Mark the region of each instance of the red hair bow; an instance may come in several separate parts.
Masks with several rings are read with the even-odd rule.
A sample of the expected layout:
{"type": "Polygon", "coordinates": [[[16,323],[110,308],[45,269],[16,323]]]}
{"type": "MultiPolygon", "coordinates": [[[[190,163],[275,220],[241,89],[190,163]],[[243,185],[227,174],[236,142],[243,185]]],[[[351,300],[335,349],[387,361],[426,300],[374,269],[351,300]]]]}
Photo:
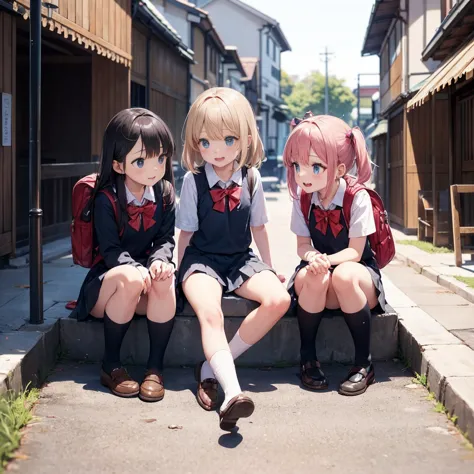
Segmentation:
{"type": "Polygon", "coordinates": [[[331,229],[333,236],[337,237],[340,232],[343,228],[343,226],[340,222],[341,210],[337,209],[333,210],[325,210],[318,208],[313,210],[316,222],[316,228],[324,235],[326,235],[328,224],[331,229]]]}
{"type": "Polygon", "coordinates": [[[240,200],[242,188],[239,186],[234,186],[228,188],[222,189],[224,188],[214,189],[210,190],[211,197],[214,203],[213,209],[219,212],[225,212],[225,198],[228,197],[229,203],[229,210],[232,211],[240,204],[240,200]]]}
{"type": "Polygon", "coordinates": [[[129,217],[130,217],[129,224],[134,230],[138,232],[140,228],[141,221],[143,221],[144,230],[146,231],[153,226],[156,222],[153,218],[155,214],[156,208],[156,204],[150,201],[149,201],[143,206],[128,205],[127,210],[129,217]]]}

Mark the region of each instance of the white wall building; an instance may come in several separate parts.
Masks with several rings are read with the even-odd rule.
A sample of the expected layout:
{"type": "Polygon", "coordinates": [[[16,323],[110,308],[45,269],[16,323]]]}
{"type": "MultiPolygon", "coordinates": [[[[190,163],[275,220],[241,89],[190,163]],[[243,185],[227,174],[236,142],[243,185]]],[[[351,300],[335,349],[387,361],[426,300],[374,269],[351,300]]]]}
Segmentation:
{"type": "Polygon", "coordinates": [[[258,57],[260,62],[259,93],[259,107],[257,120],[268,158],[281,155],[288,132],[288,119],[285,114],[285,107],[281,98],[280,87],[281,63],[281,53],[292,50],[278,22],[272,18],[239,0],[197,0],[198,5],[208,11],[217,30],[225,43],[237,46],[240,57],[258,57]]]}

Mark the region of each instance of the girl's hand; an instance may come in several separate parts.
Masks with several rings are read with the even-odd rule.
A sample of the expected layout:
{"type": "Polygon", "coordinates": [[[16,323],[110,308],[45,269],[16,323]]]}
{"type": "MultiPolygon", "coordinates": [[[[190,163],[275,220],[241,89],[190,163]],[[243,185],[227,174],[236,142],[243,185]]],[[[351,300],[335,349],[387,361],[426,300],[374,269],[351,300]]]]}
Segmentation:
{"type": "Polygon", "coordinates": [[[174,273],[174,267],[172,264],[161,261],[154,261],[151,265],[149,271],[152,279],[156,281],[162,281],[167,279],[171,277],[174,273]]]}
{"type": "Polygon", "coordinates": [[[143,281],[143,294],[147,294],[147,293],[151,287],[151,278],[148,270],[146,267],[140,266],[141,267],[136,267],[139,271],[142,277],[143,281]]]}
{"type": "Polygon", "coordinates": [[[286,277],[285,276],[281,274],[277,274],[277,276],[281,283],[284,283],[286,281],[286,277]]]}
{"type": "Polygon", "coordinates": [[[311,256],[308,267],[309,267],[309,271],[316,275],[319,274],[325,274],[328,272],[331,265],[328,259],[326,254],[316,254],[311,256]]]}

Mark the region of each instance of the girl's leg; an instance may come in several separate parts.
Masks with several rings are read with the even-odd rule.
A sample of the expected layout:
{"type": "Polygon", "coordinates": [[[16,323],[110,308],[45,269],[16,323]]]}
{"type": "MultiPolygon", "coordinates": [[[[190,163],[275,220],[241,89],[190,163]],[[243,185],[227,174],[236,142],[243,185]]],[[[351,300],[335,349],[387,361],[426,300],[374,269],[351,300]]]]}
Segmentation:
{"type": "Polygon", "coordinates": [[[251,312],[244,320],[234,338],[229,345],[234,359],[238,357],[250,347],[261,339],[281,318],[287,311],[291,302],[290,296],[277,277],[273,272],[267,271],[263,271],[254,275],[239,288],[234,291],[237,295],[260,303],[259,307],[251,312]]]}
{"type": "Polygon", "coordinates": [[[159,372],[163,371],[163,359],[171,334],[174,323],[174,318],[176,310],[176,298],[174,276],[164,281],[152,281],[151,289],[147,296],[147,308],[146,312],[148,329],[150,342],[150,352],[147,365],[147,369],[153,369],[159,372]]]}
{"type": "Polygon", "coordinates": [[[225,398],[221,411],[225,408],[230,400],[242,392],[237,377],[233,360],[224,331],[224,318],[221,307],[222,287],[214,278],[202,273],[194,273],[182,283],[183,291],[188,301],[194,310],[200,322],[203,348],[205,356],[211,367],[216,378],[224,390],[225,398]]]}
{"type": "Polygon", "coordinates": [[[314,390],[319,390],[327,388],[328,384],[327,380],[320,367],[320,364],[317,358],[316,345],[316,338],[319,326],[321,322],[326,304],[330,278],[330,272],[323,275],[315,275],[306,268],[302,268],[298,273],[295,279],[295,290],[298,297],[297,316],[300,333],[300,361],[301,367],[300,372],[302,384],[307,388],[314,390]]]}
{"type": "Polygon", "coordinates": [[[143,381],[140,387],[140,399],[147,401],[158,401],[162,399],[165,393],[162,374],[163,370],[163,362],[164,356],[171,334],[174,324],[174,319],[176,308],[176,299],[174,281],[174,276],[164,281],[156,281],[152,280],[152,285],[147,295],[142,297],[136,309],[137,314],[146,314],[150,346],[150,350],[147,365],[147,370],[143,381]]]}
{"type": "Polygon", "coordinates": [[[377,305],[377,298],[374,285],[370,274],[366,267],[357,262],[346,262],[336,267],[333,273],[331,284],[335,294],[336,294],[346,322],[353,338],[355,347],[355,366],[350,372],[346,380],[341,384],[340,393],[348,395],[357,395],[364,392],[374,380],[374,372],[371,362],[370,344],[371,330],[371,309],[377,305]]]}
{"type": "Polygon", "coordinates": [[[125,370],[121,367],[120,356],[120,350],[125,335],[129,327],[139,300],[142,289],[142,278],[140,272],[132,266],[123,264],[108,271],[103,280],[98,300],[91,313],[95,317],[104,319],[105,352],[102,365],[101,382],[117,395],[127,397],[138,395],[139,385],[130,378],[125,370]]]}

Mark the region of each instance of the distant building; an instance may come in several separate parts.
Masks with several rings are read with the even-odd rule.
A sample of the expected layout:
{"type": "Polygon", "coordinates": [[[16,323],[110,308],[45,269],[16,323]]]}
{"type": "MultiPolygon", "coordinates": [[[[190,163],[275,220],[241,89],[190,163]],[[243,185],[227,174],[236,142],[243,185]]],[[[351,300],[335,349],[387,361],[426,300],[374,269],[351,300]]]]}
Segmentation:
{"type": "Polygon", "coordinates": [[[292,50],[279,24],[276,20],[243,2],[239,0],[197,0],[198,6],[206,9],[212,17],[213,22],[226,44],[237,46],[239,53],[242,57],[258,58],[259,64],[257,121],[268,158],[275,158],[282,153],[288,132],[286,109],[282,100],[280,87],[281,65],[280,57],[282,52],[292,50]]]}
{"type": "Polygon", "coordinates": [[[353,110],[351,116],[355,123],[359,122],[359,126],[363,131],[367,125],[371,123],[375,118],[373,107],[373,102],[372,98],[374,94],[379,93],[379,86],[369,85],[364,86],[360,86],[360,88],[357,88],[352,91],[354,95],[358,98],[358,102],[356,106],[353,110]],[[358,116],[359,112],[361,114],[358,121],[358,116]]]}

